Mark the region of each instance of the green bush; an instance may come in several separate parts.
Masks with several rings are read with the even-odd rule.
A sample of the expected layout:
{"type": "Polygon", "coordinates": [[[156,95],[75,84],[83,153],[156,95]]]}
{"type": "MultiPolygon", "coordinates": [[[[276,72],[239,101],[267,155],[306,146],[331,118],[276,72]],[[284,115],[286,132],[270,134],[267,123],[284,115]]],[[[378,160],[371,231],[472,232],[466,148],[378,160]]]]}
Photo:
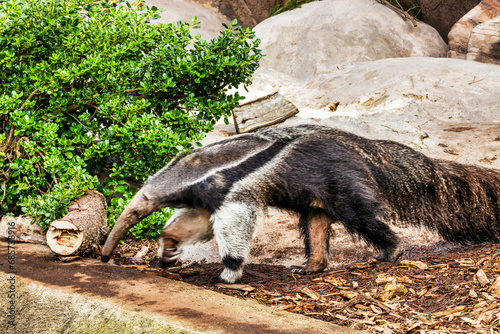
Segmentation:
{"type": "MultiPolygon", "coordinates": [[[[103,192],[109,201],[109,218],[111,225],[136,191],[127,181],[135,179],[141,182],[165,165],[178,152],[188,149],[205,135],[222,116],[226,119],[242,98],[237,93],[231,94],[228,90],[241,84],[248,85],[261,57],[259,42],[251,30],[238,27],[236,21],[223,28],[219,36],[210,41],[202,40],[199,35],[192,36],[190,30],[200,26],[194,17],[191,23],[151,24],[160,15],[158,8],[145,6],[138,8],[122,2],[112,5],[106,0],[4,0],[0,7],[0,215],[25,213],[33,216],[44,228],[51,221],[64,215],[69,202],[87,189],[95,188],[103,192]]],[[[137,237],[156,236],[169,212],[159,212],[134,229],[137,237]]]]}

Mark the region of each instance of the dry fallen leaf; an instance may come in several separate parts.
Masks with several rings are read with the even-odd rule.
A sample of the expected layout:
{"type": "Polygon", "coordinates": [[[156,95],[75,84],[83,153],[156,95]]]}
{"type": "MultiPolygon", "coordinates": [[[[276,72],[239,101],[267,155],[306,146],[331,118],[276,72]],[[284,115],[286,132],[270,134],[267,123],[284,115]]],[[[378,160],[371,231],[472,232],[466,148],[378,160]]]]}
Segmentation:
{"type": "Polygon", "coordinates": [[[279,309],[282,310],[287,311],[291,311],[295,309],[297,305],[282,305],[284,306],[280,306],[279,309]]]}
{"type": "Polygon", "coordinates": [[[453,314],[461,311],[465,309],[466,306],[465,305],[462,305],[455,307],[451,309],[444,311],[436,312],[432,314],[437,317],[441,317],[453,314]]]}
{"type": "MultiPolygon", "coordinates": [[[[419,248],[407,254],[407,260],[416,260],[403,265],[378,264],[368,268],[368,261],[357,265],[366,269],[349,270],[349,264],[339,266],[337,270],[314,275],[296,275],[282,280],[282,268],[278,268],[255,265],[248,270],[241,283],[250,284],[257,289],[252,292],[223,289],[206,282],[220,272],[220,268],[206,264],[202,265],[194,265],[188,268],[170,268],[168,271],[182,275],[183,280],[197,284],[206,285],[211,289],[224,294],[257,301],[277,309],[283,309],[333,323],[372,333],[381,334],[386,326],[395,333],[419,334],[426,333],[483,333],[487,334],[500,333],[500,249],[500,243],[468,249],[455,248],[450,252],[434,254],[434,247],[421,252],[419,248]],[[378,286],[379,294],[390,281],[402,284],[408,289],[408,293],[401,297],[395,297],[386,302],[376,299],[378,286]],[[477,272],[482,269],[489,283],[481,286],[477,272]],[[418,268],[418,260],[427,265],[428,271],[418,268]]],[[[136,252],[143,246],[141,242],[140,246],[123,248],[123,252],[136,252]]],[[[130,258],[116,257],[120,263],[131,264],[130,258]]]]}
{"type": "Polygon", "coordinates": [[[383,334],[392,334],[393,332],[390,328],[386,326],[383,330],[383,334]]]}
{"type": "Polygon", "coordinates": [[[149,272],[161,271],[160,269],[150,268],[148,268],[148,265],[144,264],[134,264],[130,265],[121,265],[121,267],[130,268],[136,268],[143,271],[146,270],[149,272]]]}
{"type": "Polygon", "coordinates": [[[83,259],[82,258],[81,256],[58,256],[58,259],[63,262],[71,262],[79,259],[83,259]]]}
{"type": "Polygon", "coordinates": [[[495,282],[492,285],[490,289],[490,291],[493,295],[497,297],[500,296],[500,275],[496,278],[495,282]]]}
{"type": "Polygon", "coordinates": [[[397,281],[401,282],[402,283],[413,284],[413,280],[410,278],[406,276],[397,276],[397,281]]]}
{"type": "Polygon", "coordinates": [[[408,292],[407,288],[402,284],[394,281],[388,283],[387,284],[377,291],[376,298],[385,302],[396,297],[397,296],[403,296],[407,294],[408,292]]]}
{"type": "Polygon", "coordinates": [[[249,269],[245,269],[245,272],[249,274],[260,278],[267,279],[269,278],[269,276],[265,274],[255,271],[249,269]]]}
{"type": "Polygon", "coordinates": [[[215,285],[217,287],[226,289],[243,291],[247,292],[251,292],[255,290],[256,288],[252,286],[245,284],[227,284],[219,283],[215,285]]]}
{"type": "Polygon", "coordinates": [[[340,290],[340,295],[345,298],[350,299],[351,299],[357,296],[358,294],[357,292],[346,290],[342,290],[341,292],[340,290]]]}
{"type": "Polygon", "coordinates": [[[295,312],[305,312],[305,314],[309,314],[307,313],[315,310],[316,306],[314,303],[298,303],[300,304],[292,305],[284,305],[279,307],[280,310],[283,310],[295,312]]]}
{"type": "Polygon", "coordinates": [[[429,268],[427,264],[421,261],[415,261],[405,260],[401,260],[400,263],[404,265],[406,265],[410,267],[415,267],[422,270],[426,270],[429,268]]]}
{"type": "Polygon", "coordinates": [[[475,267],[476,265],[474,261],[470,259],[462,259],[458,261],[460,265],[460,266],[469,267],[475,267]]]}
{"type": "Polygon", "coordinates": [[[373,258],[371,260],[370,258],[367,262],[363,263],[356,263],[350,266],[349,268],[352,269],[365,269],[369,268],[373,266],[377,263],[377,260],[373,258]]]}
{"type": "Polygon", "coordinates": [[[476,273],[476,277],[479,283],[483,286],[489,283],[489,280],[483,270],[484,269],[479,269],[476,273]]]}
{"type": "Polygon", "coordinates": [[[299,292],[301,292],[305,294],[314,300],[317,300],[322,299],[322,296],[318,293],[306,287],[299,289],[299,292]]]}
{"type": "Polygon", "coordinates": [[[474,320],[470,318],[466,317],[461,317],[460,319],[467,323],[471,324],[471,325],[475,326],[477,325],[477,321],[474,320]]]}
{"type": "Polygon", "coordinates": [[[376,280],[375,278],[375,283],[380,284],[388,283],[393,281],[397,279],[396,278],[386,273],[382,273],[384,274],[377,275],[376,280]]]}
{"type": "Polygon", "coordinates": [[[490,295],[489,294],[485,292],[481,292],[482,296],[486,299],[490,301],[495,301],[495,298],[490,295]]]}
{"type": "Polygon", "coordinates": [[[337,277],[327,276],[328,277],[324,277],[323,280],[324,281],[337,287],[339,286],[343,286],[346,282],[346,280],[345,279],[341,277],[337,277]]]}

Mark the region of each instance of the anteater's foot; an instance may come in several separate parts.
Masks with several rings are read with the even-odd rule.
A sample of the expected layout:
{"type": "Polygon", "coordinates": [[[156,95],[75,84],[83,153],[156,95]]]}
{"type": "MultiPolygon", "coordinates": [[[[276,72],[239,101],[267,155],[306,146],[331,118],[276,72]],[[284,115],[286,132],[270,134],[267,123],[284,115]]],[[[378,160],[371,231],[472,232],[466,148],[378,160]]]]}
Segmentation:
{"type": "Polygon", "coordinates": [[[382,250],[382,252],[381,256],[377,258],[378,261],[387,262],[396,262],[402,254],[403,252],[402,248],[399,243],[397,245],[392,247],[388,247],[382,250]]]}
{"type": "Polygon", "coordinates": [[[214,283],[234,284],[235,283],[242,277],[243,273],[243,267],[241,267],[236,270],[228,269],[230,268],[225,268],[218,277],[211,281],[214,283]]]}
{"type": "Polygon", "coordinates": [[[327,264],[328,263],[309,263],[307,262],[299,266],[293,266],[291,267],[291,271],[292,273],[303,274],[312,274],[321,272],[326,268],[327,264]]]}
{"type": "Polygon", "coordinates": [[[300,274],[304,273],[305,265],[306,264],[298,266],[297,265],[291,266],[291,271],[292,273],[296,273],[300,274]]]}

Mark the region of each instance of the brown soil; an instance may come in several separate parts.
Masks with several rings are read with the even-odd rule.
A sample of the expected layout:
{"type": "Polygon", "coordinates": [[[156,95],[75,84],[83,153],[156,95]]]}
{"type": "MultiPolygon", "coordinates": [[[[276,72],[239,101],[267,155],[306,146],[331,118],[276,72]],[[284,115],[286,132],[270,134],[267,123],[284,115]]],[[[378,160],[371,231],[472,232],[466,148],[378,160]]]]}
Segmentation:
{"type": "Polygon", "coordinates": [[[362,262],[337,267],[319,274],[309,275],[292,274],[288,267],[259,264],[246,265],[244,277],[235,286],[211,283],[223,268],[221,264],[200,264],[180,265],[167,269],[158,269],[155,242],[134,240],[120,245],[114,258],[116,263],[126,266],[133,266],[146,273],[172,278],[221,293],[248,300],[253,300],[271,307],[301,314],[340,325],[375,333],[381,332],[386,333],[496,333],[500,331],[500,244],[486,244],[475,246],[459,246],[442,243],[408,250],[396,264],[378,263],[373,259],[366,259],[362,262]],[[132,262],[131,257],[147,244],[150,250],[142,263],[132,262]]]}

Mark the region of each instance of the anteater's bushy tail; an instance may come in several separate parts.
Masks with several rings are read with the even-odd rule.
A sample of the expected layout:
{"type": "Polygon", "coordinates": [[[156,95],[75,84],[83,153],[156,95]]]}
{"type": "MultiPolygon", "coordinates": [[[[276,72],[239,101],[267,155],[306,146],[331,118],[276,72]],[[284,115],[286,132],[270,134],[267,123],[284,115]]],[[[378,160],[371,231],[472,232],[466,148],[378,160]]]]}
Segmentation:
{"type": "Polygon", "coordinates": [[[443,220],[435,227],[444,238],[449,241],[465,242],[470,241],[474,242],[495,241],[500,241],[500,171],[482,168],[477,166],[465,165],[444,161],[438,161],[443,177],[442,185],[443,189],[440,193],[440,201],[446,209],[443,213],[443,220]]]}
{"type": "Polygon", "coordinates": [[[379,183],[381,192],[386,199],[386,204],[390,209],[388,218],[413,225],[424,226],[437,231],[445,240],[455,242],[475,242],[500,241],[500,171],[495,169],[488,169],[477,166],[460,164],[454,162],[430,159],[420,156],[416,159],[409,159],[404,169],[404,175],[386,170],[383,184],[379,183]]]}

